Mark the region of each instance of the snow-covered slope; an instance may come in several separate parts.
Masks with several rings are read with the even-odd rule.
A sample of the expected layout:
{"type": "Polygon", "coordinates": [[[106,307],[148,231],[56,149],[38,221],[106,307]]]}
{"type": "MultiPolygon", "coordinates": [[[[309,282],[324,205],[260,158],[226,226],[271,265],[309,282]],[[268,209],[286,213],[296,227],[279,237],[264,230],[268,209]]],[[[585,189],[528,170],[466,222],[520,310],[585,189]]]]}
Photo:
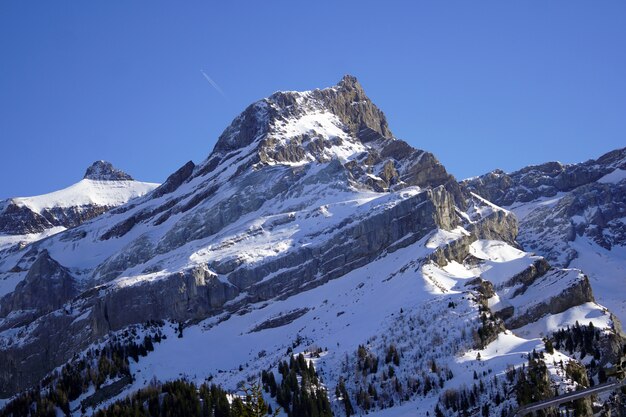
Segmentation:
{"type": "MultiPolygon", "coordinates": [[[[508,265],[523,257],[532,262],[532,258],[502,242],[476,240],[471,251],[478,250],[486,263],[475,267],[452,262],[443,267],[424,260],[437,249],[438,233],[434,233],[411,245],[386,255],[327,284],[286,299],[253,304],[241,314],[211,318],[185,329],[182,338],[177,338],[174,327],[166,327],[168,338],[155,347],[155,351],[131,366],[135,379],[134,383],[102,405],[106,405],[149,383],[152,379],[165,380],[185,377],[200,383],[210,375],[213,381],[234,390],[241,382],[257,376],[263,369],[274,369],[292,347],[295,353],[323,350],[321,357],[315,360],[315,368],[331,393],[342,378],[351,392],[357,393],[373,382],[379,396],[388,398],[380,404],[405,404],[391,414],[421,416],[432,415],[434,406],[445,391],[472,385],[474,371],[487,371],[503,380],[508,366],[520,366],[526,362],[525,354],[535,349],[544,350],[541,337],[556,329],[574,325],[577,320],[588,324],[588,312],[598,329],[611,329],[610,313],[593,302],[563,311],[558,323],[543,323],[540,329],[524,328],[523,337],[509,331],[498,336],[483,349],[474,349],[476,333],[481,326],[477,294],[467,285],[488,268],[494,281],[503,283],[523,267],[508,265]],[[379,371],[363,377],[357,370],[357,351],[360,345],[380,358],[379,371]],[[401,358],[398,365],[393,364],[395,376],[384,382],[382,375],[390,365],[382,363],[390,345],[396,346],[401,358]],[[444,387],[435,386],[430,392],[423,393],[424,380],[428,377],[437,383],[442,376],[444,387]],[[401,394],[396,391],[396,379],[402,388],[401,394]],[[479,351],[483,360],[475,360],[479,351]],[[438,364],[434,372],[431,363],[438,364]]],[[[337,415],[342,415],[342,404],[336,398],[332,401],[337,415]]],[[[531,293],[535,303],[547,300],[538,293],[531,293]]],[[[457,229],[456,238],[468,235],[463,229],[457,229]]],[[[568,359],[563,353],[554,353],[557,360],[568,359]]],[[[503,293],[509,292],[509,287],[501,286],[503,293]]],[[[495,409],[504,410],[508,402],[495,409]]]]}
{"type": "Polygon", "coordinates": [[[80,181],[64,189],[47,194],[30,197],[21,197],[13,198],[0,202],[0,250],[6,249],[14,245],[30,243],[69,228],[74,227],[112,208],[123,204],[134,198],[144,195],[158,186],[158,184],[135,181],[128,175],[114,168],[110,163],[103,161],[97,161],[88,168],[84,178],[80,181]]]}
{"type": "MultiPolygon", "coordinates": [[[[6,396],[38,383],[52,369],[123,337],[134,337],[136,326],[165,319],[165,338],[146,357],[131,360],[130,377],[106,381],[120,388],[97,391],[93,384],[79,398],[91,403],[100,397],[99,408],[152,382],[187,376],[198,383],[208,378],[231,390],[296,353],[307,351],[329,391],[335,415],[342,415],[342,400],[331,393],[343,380],[354,400],[373,383],[381,395],[374,405],[355,404],[359,412],[393,409],[399,413],[431,412],[447,389],[461,389],[470,383],[473,371],[484,370],[485,382],[526,360],[522,355],[541,345],[540,338],[557,329],[591,317],[605,335],[614,335],[616,323],[610,313],[594,302],[587,277],[581,271],[552,269],[544,259],[517,249],[515,216],[477,195],[465,193],[432,154],[412,148],[392,135],[383,113],[369,100],[355,78],[347,75],[334,87],[306,92],[280,92],[251,105],[223,132],[210,156],[197,166],[190,161],[152,191],[72,229],[0,256],[0,276],[12,284],[0,302],[0,365],[0,394],[6,396]],[[362,351],[381,358],[380,368],[363,370],[362,351]],[[393,344],[400,357],[381,363],[393,344]],[[476,358],[480,350],[486,356],[484,363],[476,358]]],[[[516,404],[515,396],[508,395],[499,409],[516,404]]],[[[603,363],[616,360],[614,352],[604,355],[603,363]]],[[[75,415],[80,413],[80,401],[74,400],[75,415]]],[[[489,402],[496,389],[480,401],[489,402]]]]}
{"type": "Polygon", "coordinates": [[[64,189],[40,196],[16,198],[11,199],[12,203],[29,209],[40,214],[46,210],[50,210],[56,207],[62,208],[88,206],[94,205],[98,206],[113,207],[118,206],[125,203],[131,199],[145,194],[158,186],[159,184],[141,182],[130,180],[100,180],[84,179],[64,189]]]}
{"type": "Polygon", "coordinates": [[[467,188],[514,212],[520,221],[519,242],[525,249],[546,257],[554,265],[579,268],[588,273],[597,300],[617,314],[621,320],[626,320],[626,298],[620,289],[626,287],[626,175],[626,148],[610,152],[597,159],[578,164],[568,165],[553,163],[528,167],[510,174],[497,171],[463,182],[467,188]]]}

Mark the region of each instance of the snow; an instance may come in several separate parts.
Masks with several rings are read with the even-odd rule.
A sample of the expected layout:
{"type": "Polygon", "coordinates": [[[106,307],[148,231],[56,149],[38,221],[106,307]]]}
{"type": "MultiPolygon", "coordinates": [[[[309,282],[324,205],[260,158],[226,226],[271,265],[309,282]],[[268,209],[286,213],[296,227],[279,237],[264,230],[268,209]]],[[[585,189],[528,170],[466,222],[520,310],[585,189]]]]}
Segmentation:
{"type": "Polygon", "coordinates": [[[8,273],[0,274],[0,298],[9,293],[13,292],[18,283],[22,281],[25,277],[27,273],[25,272],[20,272],[18,273],[8,273]]]}
{"type": "Polygon", "coordinates": [[[13,246],[18,244],[25,245],[45,238],[61,232],[67,229],[62,226],[55,226],[40,233],[36,233],[20,235],[0,235],[0,251],[7,249],[13,246]]]}
{"type": "Polygon", "coordinates": [[[476,194],[472,192],[473,193],[470,193],[472,197],[480,203],[483,208],[482,210],[486,210],[488,212],[485,214],[481,215],[481,217],[485,217],[485,215],[491,212],[496,211],[503,211],[506,213],[510,212],[509,211],[501,207],[496,205],[476,194]]]}
{"type": "Polygon", "coordinates": [[[131,367],[137,378],[131,390],[139,388],[151,380],[153,376],[163,380],[186,376],[193,380],[202,381],[208,375],[216,376],[216,380],[233,389],[245,374],[253,374],[283,358],[287,348],[292,344],[297,335],[322,347],[328,347],[329,353],[319,361],[320,370],[327,372],[337,368],[345,352],[353,352],[362,341],[375,336],[391,322],[402,306],[408,310],[431,299],[433,294],[419,272],[412,268],[403,268],[412,261],[432,251],[424,248],[425,239],[397,251],[324,285],[281,301],[274,301],[255,306],[249,314],[231,316],[228,320],[216,324],[220,317],[209,319],[185,329],[183,339],[176,338],[174,329],[168,329],[167,340],[155,345],[155,351],[131,367]],[[290,323],[280,327],[251,332],[255,328],[267,320],[303,307],[310,309],[307,313],[290,323]],[[238,371],[239,365],[245,365],[244,373],[238,371]],[[381,303],[382,298],[389,302],[381,303]]]}
{"type": "MultiPolygon", "coordinates": [[[[121,398],[149,383],[154,378],[166,380],[183,377],[201,384],[210,374],[215,382],[234,390],[239,383],[265,369],[275,367],[285,356],[297,337],[304,342],[295,348],[294,354],[315,346],[328,349],[314,364],[331,394],[340,377],[347,376],[341,371],[348,356],[353,355],[360,343],[371,349],[393,342],[402,348],[405,364],[411,364],[411,358],[424,355],[424,362],[434,354],[439,366],[447,366],[454,372],[454,378],[446,383],[444,389],[471,386],[473,370],[502,376],[509,366],[520,366],[527,361],[527,354],[533,350],[543,351],[542,334],[577,322],[587,324],[590,320],[599,328],[606,328],[611,324],[608,316],[600,306],[591,302],[556,315],[547,317],[513,332],[505,331],[483,350],[472,350],[460,336],[461,330],[470,334],[477,324],[478,310],[464,283],[490,271],[502,284],[522,267],[538,259],[503,242],[492,240],[478,240],[471,245],[471,252],[483,262],[479,266],[450,262],[442,268],[431,262],[423,263],[419,261],[455,237],[460,239],[466,232],[460,228],[453,231],[437,231],[415,243],[379,258],[367,265],[318,287],[282,300],[272,300],[253,305],[242,314],[216,316],[185,328],[182,339],[177,337],[174,323],[166,328],[167,339],[155,345],[155,351],[130,366],[136,381],[113,400],[121,398]],[[259,330],[269,320],[303,309],[304,313],[289,323],[259,330]],[[421,320],[421,325],[414,329],[408,322],[414,319],[421,320]],[[457,308],[448,307],[453,300],[457,308]],[[478,351],[482,360],[476,360],[478,351]]],[[[577,270],[556,271],[537,281],[523,294],[507,301],[520,308],[549,298],[580,277],[577,270]]],[[[425,397],[414,397],[391,409],[369,412],[374,416],[425,416],[428,410],[431,415],[440,393],[436,391],[425,397]]],[[[398,375],[403,379],[415,372],[409,365],[397,369],[398,375]]],[[[557,369],[549,368],[555,379],[560,377],[557,369]]],[[[554,359],[568,358],[555,351],[554,359]]]]}
{"type": "Polygon", "coordinates": [[[470,253],[479,259],[488,260],[498,263],[507,262],[522,258],[527,257],[526,253],[509,245],[505,242],[492,240],[477,240],[470,245],[470,253]]]}
{"type": "Polygon", "coordinates": [[[626,170],[620,169],[619,168],[614,170],[610,173],[604,176],[597,181],[597,182],[607,184],[616,184],[626,179],[626,170]]]}
{"type": "Polygon", "coordinates": [[[527,325],[515,330],[516,334],[529,338],[541,338],[559,329],[574,326],[576,322],[582,325],[587,325],[591,322],[597,329],[606,329],[611,327],[611,319],[610,314],[604,307],[592,302],[573,307],[561,313],[548,315],[533,323],[527,325]]]}
{"type": "Polygon", "coordinates": [[[109,206],[109,207],[121,205],[132,198],[138,197],[146,194],[158,186],[160,184],[135,181],[100,181],[85,179],[62,190],[38,196],[14,198],[12,200],[15,204],[30,208],[32,211],[40,213],[44,210],[56,207],[78,207],[88,205],[109,206]]]}
{"type": "MultiPolygon", "coordinates": [[[[153,265],[159,265],[163,272],[144,274],[147,264],[142,264],[129,269],[115,281],[115,285],[121,286],[135,285],[167,277],[172,271],[229,260],[248,265],[262,263],[306,246],[319,245],[334,235],[343,232],[338,226],[346,222],[357,220],[388,209],[402,201],[417,196],[424,191],[416,187],[408,188],[396,193],[357,192],[353,191],[321,194],[311,191],[306,187],[303,196],[317,195],[316,205],[303,208],[298,200],[288,200],[283,203],[287,211],[283,213],[266,216],[256,212],[243,216],[217,234],[204,239],[193,241],[167,254],[155,256],[147,263],[153,265]],[[300,211],[292,212],[292,206],[300,206],[300,211]],[[281,219],[289,221],[276,221],[281,219]]],[[[281,271],[266,276],[265,282],[281,271]]],[[[98,242],[99,247],[105,243],[98,242]]]]}
{"type": "Polygon", "coordinates": [[[535,210],[539,208],[546,207],[553,207],[568,193],[562,192],[558,192],[555,196],[549,197],[541,197],[530,202],[516,203],[506,208],[511,211],[515,214],[519,221],[523,220],[531,213],[535,210]]]}
{"type": "Polygon", "coordinates": [[[582,270],[588,275],[596,301],[606,307],[617,316],[622,323],[626,323],[626,298],[623,293],[622,289],[626,288],[626,247],[617,245],[608,250],[598,245],[586,237],[579,237],[569,245],[578,253],[578,257],[571,262],[571,266],[582,270]]]}
{"type": "Polygon", "coordinates": [[[277,122],[274,127],[283,134],[283,139],[294,137],[315,132],[324,132],[327,136],[342,137],[347,137],[347,135],[341,128],[342,124],[339,120],[336,115],[326,111],[319,111],[321,112],[308,113],[298,118],[291,118],[286,121],[277,122]]]}
{"type": "Polygon", "coordinates": [[[550,271],[544,275],[538,278],[521,294],[509,299],[509,301],[515,308],[516,315],[522,314],[526,311],[530,310],[537,305],[560,295],[564,290],[578,283],[584,276],[580,270],[574,269],[558,269],[550,271]]]}
{"type": "MultiPolygon", "coordinates": [[[[334,144],[329,147],[324,147],[322,154],[326,160],[337,159],[344,163],[365,151],[367,149],[361,142],[350,137],[343,129],[343,123],[339,120],[337,116],[327,111],[318,110],[306,113],[302,116],[289,118],[286,120],[279,120],[275,122],[269,134],[270,137],[277,140],[277,145],[272,145],[275,147],[285,146],[295,138],[300,138],[304,136],[310,136],[313,138],[320,137],[334,144]]],[[[302,165],[320,158],[312,153],[307,152],[306,157],[299,161],[280,161],[280,164],[295,165],[302,165]]],[[[302,145],[303,149],[306,149],[306,141],[302,145]]]]}
{"type": "Polygon", "coordinates": [[[449,243],[460,238],[460,237],[469,235],[469,233],[463,228],[459,226],[453,230],[449,231],[441,229],[438,229],[428,241],[426,244],[426,247],[431,248],[435,248],[449,243]]]}
{"type": "Polygon", "coordinates": [[[505,284],[509,280],[516,275],[525,270],[540,258],[515,248],[504,242],[491,240],[477,240],[470,245],[470,254],[483,261],[483,262],[476,267],[476,274],[493,283],[498,288],[505,284]]]}
{"type": "Polygon", "coordinates": [[[495,341],[486,346],[486,348],[481,350],[471,350],[457,360],[461,364],[466,362],[475,360],[480,351],[481,359],[489,367],[500,369],[505,369],[508,365],[525,362],[527,353],[535,349],[541,350],[543,343],[538,339],[527,339],[517,336],[512,331],[507,331],[500,333],[495,341]]]}

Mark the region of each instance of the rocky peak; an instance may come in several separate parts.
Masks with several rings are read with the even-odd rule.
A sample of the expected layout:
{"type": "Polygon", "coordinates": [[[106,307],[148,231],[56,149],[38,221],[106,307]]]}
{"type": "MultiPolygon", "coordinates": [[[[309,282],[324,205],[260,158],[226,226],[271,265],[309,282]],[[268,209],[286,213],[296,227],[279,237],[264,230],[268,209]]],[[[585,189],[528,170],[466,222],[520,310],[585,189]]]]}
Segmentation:
{"type": "Polygon", "coordinates": [[[412,147],[405,142],[394,137],[388,125],[385,115],[367,96],[356,77],[346,74],[336,85],[327,88],[301,92],[293,91],[280,91],[251,105],[235,119],[219,138],[211,155],[194,170],[193,177],[209,175],[230,171],[233,178],[245,172],[275,165],[300,166],[310,163],[325,163],[335,160],[339,160],[349,173],[350,183],[358,188],[363,187],[378,191],[386,191],[410,186],[431,187],[446,185],[458,199],[459,204],[463,204],[456,181],[432,154],[412,147]],[[227,169],[237,164],[237,169],[227,169]]]}
{"type": "Polygon", "coordinates": [[[133,179],[131,176],[120,170],[114,167],[110,162],[100,160],[93,163],[86,171],[84,178],[85,179],[100,181],[132,181],[133,179]]]}
{"type": "Polygon", "coordinates": [[[383,112],[375,106],[367,96],[355,76],[345,75],[339,83],[333,88],[319,91],[325,97],[329,107],[349,129],[351,133],[364,142],[380,137],[390,138],[393,136],[388,126],[386,118],[383,112]]]}
{"type": "Polygon", "coordinates": [[[342,79],[337,83],[337,87],[344,88],[350,90],[358,91],[361,92],[364,96],[364,92],[361,85],[355,76],[348,74],[347,74],[342,77],[342,79]]]}
{"type": "Polygon", "coordinates": [[[594,162],[600,166],[603,166],[610,169],[616,169],[614,168],[622,169],[626,169],[626,147],[624,148],[618,149],[608,152],[600,157],[595,161],[589,161],[594,162]]]}
{"type": "Polygon", "coordinates": [[[289,91],[276,92],[269,97],[253,104],[237,117],[218,139],[214,152],[223,154],[243,148],[258,140],[271,136],[275,137],[286,132],[277,132],[277,128],[283,127],[286,122],[296,122],[304,117],[319,114],[332,115],[336,120],[337,128],[344,130],[348,134],[365,142],[380,137],[391,138],[392,134],[382,111],[377,108],[366,95],[361,85],[354,76],[346,75],[334,86],[327,88],[303,92],[289,91]]]}

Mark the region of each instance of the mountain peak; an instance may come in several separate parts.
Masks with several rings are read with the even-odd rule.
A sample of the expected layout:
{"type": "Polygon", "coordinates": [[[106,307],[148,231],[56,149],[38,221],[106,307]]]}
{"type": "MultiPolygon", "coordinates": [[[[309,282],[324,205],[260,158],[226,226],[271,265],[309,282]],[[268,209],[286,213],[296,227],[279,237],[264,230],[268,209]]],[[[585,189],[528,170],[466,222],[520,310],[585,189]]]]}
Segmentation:
{"type": "Polygon", "coordinates": [[[101,181],[132,181],[133,179],[131,176],[120,170],[114,167],[110,162],[100,160],[95,162],[87,169],[85,174],[83,178],[85,179],[101,181]]]}
{"type": "Polygon", "coordinates": [[[342,77],[342,79],[338,82],[337,87],[344,88],[349,90],[353,90],[362,92],[364,94],[363,88],[355,76],[348,74],[347,74],[342,77]]]}
{"type": "Polygon", "coordinates": [[[285,132],[277,132],[288,124],[296,129],[298,139],[302,139],[302,134],[313,136],[323,133],[318,129],[303,130],[301,120],[322,114],[330,115],[336,119],[335,127],[359,141],[366,142],[381,138],[392,138],[385,116],[369,99],[355,76],[345,74],[340,81],[332,87],[303,92],[289,91],[280,91],[251,105],[233,121],[231,125],[222,133],[214,149],[215,153],[224,154],[247,147],[256,141],[266,143],[273,142],[287,143],[285,132]]]}

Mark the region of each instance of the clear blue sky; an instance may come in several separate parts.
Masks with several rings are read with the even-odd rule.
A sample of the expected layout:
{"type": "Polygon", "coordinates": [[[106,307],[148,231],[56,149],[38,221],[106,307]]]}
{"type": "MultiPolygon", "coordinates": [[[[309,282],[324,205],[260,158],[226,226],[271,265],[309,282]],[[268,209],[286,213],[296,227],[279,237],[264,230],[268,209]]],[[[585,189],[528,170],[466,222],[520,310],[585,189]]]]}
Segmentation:
{"type": "Polygon", "coordinates": [[[549,160],[577,163],[626,144],[626,1],[430,1],[384,2],[348,1],[326,2],[260,1],[241,2],[175,1],[4,1],[0,3],[0,198],[44,193],[70,185],[81,178],[87,166],[96,159],[105,159],[139,179],[159,182],[188,160],[199,162],[210,153],[219,134],[246,105],[277,90],[303,90],[334,85],[346,72],[358,77],[371,99],[385,112],[395,135],[422,149],[432,151],[458,179],[500,168],[508,171],[549,160]],[[224,91],[223,97],[201,75],[203,69],[224,91]]]}

